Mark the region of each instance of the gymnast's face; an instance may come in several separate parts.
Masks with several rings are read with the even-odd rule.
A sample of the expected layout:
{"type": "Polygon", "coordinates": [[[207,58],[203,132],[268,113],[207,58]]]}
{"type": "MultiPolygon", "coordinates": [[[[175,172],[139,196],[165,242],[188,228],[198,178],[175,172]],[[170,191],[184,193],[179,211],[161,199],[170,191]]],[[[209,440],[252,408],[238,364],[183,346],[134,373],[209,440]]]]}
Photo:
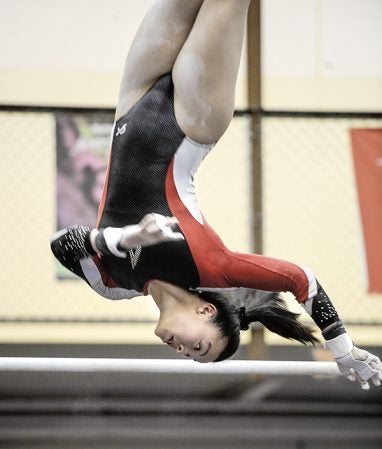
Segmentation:
{"type": "Polygon", "coordinates": [[[203,363],[211,362],[217,359],[227,344],[227,339],[221,336],[220,332],[216,325],[211,321],[216,312],[216,308],[211,304],[207,303],[203,303],[194,308],[183,310],[165,315],[160,317],[155,333],[161,340],[179,354],[203,363]]]}

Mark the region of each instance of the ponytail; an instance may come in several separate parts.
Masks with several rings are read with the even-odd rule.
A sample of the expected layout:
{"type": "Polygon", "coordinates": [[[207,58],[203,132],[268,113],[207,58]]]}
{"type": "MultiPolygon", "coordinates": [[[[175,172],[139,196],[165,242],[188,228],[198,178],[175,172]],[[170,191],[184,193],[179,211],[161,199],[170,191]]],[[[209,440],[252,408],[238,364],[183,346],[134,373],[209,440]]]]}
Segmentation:
{"type": "Polygon", "coordinates": [[[268,294],[267,300],[262,303],[251,306],[246,309],[243,307],[239,308],[240,328],[242,330],[248,329],[250,324],[257,321],[264,325],[267,329],[287,339],[295,340],[304,344],[314,344],[319,341],[313,334],[311,329],[297,320],[300,314],[289,311],[287,308],[285,302],[277,293],[268,294]]]}
{"type": "Polygon", "coordinates": [[[227,338],[228,342],[225,348],[215,361],[222,361],[232,356],[238,348],[240,343],[240,330],[245,330],[249,329],[251,323],[258,322],[262,324],[269,330],[285,338],[298,341],[304,344],[314,344],[318,341],[310,328],[297,320],[300,314],[289,311],[284,300],[280,297],[278,293],[272,293],[240,288],[233,290],[224,292],[224,296],[219,293],[211,291],[197,291],[196,294],[207,302],[211,303],[216,307],[217,312],[212,321],[218,328],[223,338],[227,338]]]}

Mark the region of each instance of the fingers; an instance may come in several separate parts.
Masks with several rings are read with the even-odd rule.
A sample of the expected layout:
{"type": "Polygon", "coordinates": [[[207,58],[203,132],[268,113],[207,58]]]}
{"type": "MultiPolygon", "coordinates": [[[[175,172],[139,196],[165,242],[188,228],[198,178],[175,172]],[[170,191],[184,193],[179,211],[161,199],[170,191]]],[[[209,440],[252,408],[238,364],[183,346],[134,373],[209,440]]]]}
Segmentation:
{"type": "Polygon", "coordinates": [[[160,235],[158,236],[160,237],[162,241],[175,241],[184,240],[184,235],[179,232],[175,232],[169,227],[161,227],[159,230],[160,235]]]}
{"type": "Polygon", "coordinates": [[[357,380],[356,375],[354,369],[348,369],[350,370],[342,371],[343,376],[349,380],[349,381],[354,382],[357,380]]]}
{"type": "Polygon", "coordinates": [[[344,377],[353,382],[357,380],[363,390],[370,390],[370,380],[375,387],[381,386],[382,376],[382,365],[380,359],[376,356],[364,350],[354,347],[351,353],[337,361],[340,370],[344,377]]]}
{"type": "Polygon", "coordinates": [[[361,378],[360,376],[356,375],[357,379],[360,384],[362,390],[370,390],[370,386],[368,381],[361,378]]]}
{"type": "Polygon", "coordinates": [[[377,374],[371,378],[372,381],[375,386],[377,387],[381,385],[382,376],[381,372],[380,374],[377,374]]]}
{"type": "MultiPolygon", "coordinates": [[[[380,373],[381,375],[382,376],[382,365],[381,361],[378,357],[374,356],[372,356],[372,358],[369,364],[371,368],[375,371],[380,373]]],[[[382,377],[381,378],[382,381],[382,377]]]]}
{"type": "Polygon", "coordinates": [[[369,390],[370,388],[370,386],[367,380],[362,379],[355,371],[355,370],[351,368],[351,369],[342,372],[343,376],[352,382],[358,381],[361,387],[361,389],[365,390],[369,390]]]}
{"type": "Polygon", "coordinates": [[[365,390],[369,390],[370,388],[370,386],[367,380],[363,380],[354,370],[355,369],[350,369],[348,370],[343,372],[344,377],[348,379],[349,381],[354,382],[357,380],[359,383],[361,387],[361,389],[365,390]]]}
{"type": "Polygon", "coordinates": [[[144,216],[139,225],[141,228],[146,240],[146,244],[152,244],[159,243],[167,241],[176,241],[183,240],[184,238],[183,234],[179,232],[174,232],[173,229],[178,223],[177,217],[164,216],[160,214],[152,213],[144,216]]]}
{"type": "Polygon", "coordinates": [[[381,361],[378,357],[374,356],[371,357],[373,357],[369,364],[370,368],[376,373],[374,375],[369,378],[373,382],[374,386],[378,387],[381,385],[382,377],[382,365],[381,361]]]}
{"type": "Polygon", "coordinates": [[[184,236],[180,233],[175,233],[171,231],[172,232],[165,232],[163,235],[163,237],[167,240],[175,241],[184,240],[184,236]]]}
{"type": "Polygon", "coordinates": [[[166,231],[175,227],[178,223],[178,221],[176,217],[172,217],[157,215],[156,218],[156,224],[158,228],[164,231],[166,231]]]}
{"type": "Polygon", "coordinates": [[[167,220],[167,225],[172,228],[178,224],[178,220],[177,218],[173,216],[174,217],[165,217],[167,220]]]}
{"type": "Polygon", "coordinates": [[[170,217],[155,213],[151,213],[144,216],[140,223],[140,227],[144,227],[148,225],[155,225],[159,228],[164,228],[168,227],[172,228],[179,223],[176,217],[170,217]]]}
{"type": "Polygon", "coordinates": [[[377,372],[371,379],[374,385],[376,386],[380,386],[382,382],[382,365],[380,360],[378,359],[375,367],[373,367],[377,372]]]}

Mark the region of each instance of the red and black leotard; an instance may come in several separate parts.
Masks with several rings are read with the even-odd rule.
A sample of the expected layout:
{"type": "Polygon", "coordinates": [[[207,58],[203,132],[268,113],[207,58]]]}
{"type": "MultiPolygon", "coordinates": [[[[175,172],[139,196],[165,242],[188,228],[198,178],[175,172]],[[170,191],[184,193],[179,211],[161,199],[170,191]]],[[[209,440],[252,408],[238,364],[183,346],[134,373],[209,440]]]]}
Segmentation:
{"type": "MultiPolygon", "coordinates": [[[[130,250],[127,258],[108,256],[99,257],[92,255],[87,240],[87,231],[83,230],[82,244],[71,244],[70,252],[77,252],[74,271],[82,277],[99,293],[111,298],[132,297],[142,293],[146,284],[153,279],[159,279],[184,288],[213,288],[244,287],[272,291],[291,291],[299,301],[303,302],[317,293],[316,281],[309,271],[291,263],[254,254],[244,254],[230,251],[205,220],[198,206],[193,186],[193,176],[199,165],[213,145],[201,145],[188,138],[179,127],[174,114],[173,87],[171,74],[160,78],[154,85],[115,125],[106,182],[99,211],[98,228],[119,227],[138,223],[144,215],[153,212],[178,218],[180,230],[186,239],[182,241],[161,243],[156,245],[130,250]]],[[[57,249],[59,240],[65,238],[65,231],[52,244],[56,256],[64,265],[62,245],[57,249]]],[[[66,252],[66,267],[71,256],[66,252]]],[[[72,240],[75,233],[72,229],[72,240]]]]}

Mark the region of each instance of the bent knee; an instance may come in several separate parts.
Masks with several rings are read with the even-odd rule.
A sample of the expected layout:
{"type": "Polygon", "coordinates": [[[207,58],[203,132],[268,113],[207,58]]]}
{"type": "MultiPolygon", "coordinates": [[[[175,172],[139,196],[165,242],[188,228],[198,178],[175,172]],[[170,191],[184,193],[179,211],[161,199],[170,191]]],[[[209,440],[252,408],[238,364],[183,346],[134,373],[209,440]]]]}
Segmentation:
{"type": "Polygon", "coordinates": [[[211,144],[217,142],[222,136],[228,127],[233,117],[233,110],[229,108],[207,102],[202,102],[185,107],[175,102],[175,113],[178,125],[184,133],[186,135],[196,142],[204,144],[211,144]]]}

